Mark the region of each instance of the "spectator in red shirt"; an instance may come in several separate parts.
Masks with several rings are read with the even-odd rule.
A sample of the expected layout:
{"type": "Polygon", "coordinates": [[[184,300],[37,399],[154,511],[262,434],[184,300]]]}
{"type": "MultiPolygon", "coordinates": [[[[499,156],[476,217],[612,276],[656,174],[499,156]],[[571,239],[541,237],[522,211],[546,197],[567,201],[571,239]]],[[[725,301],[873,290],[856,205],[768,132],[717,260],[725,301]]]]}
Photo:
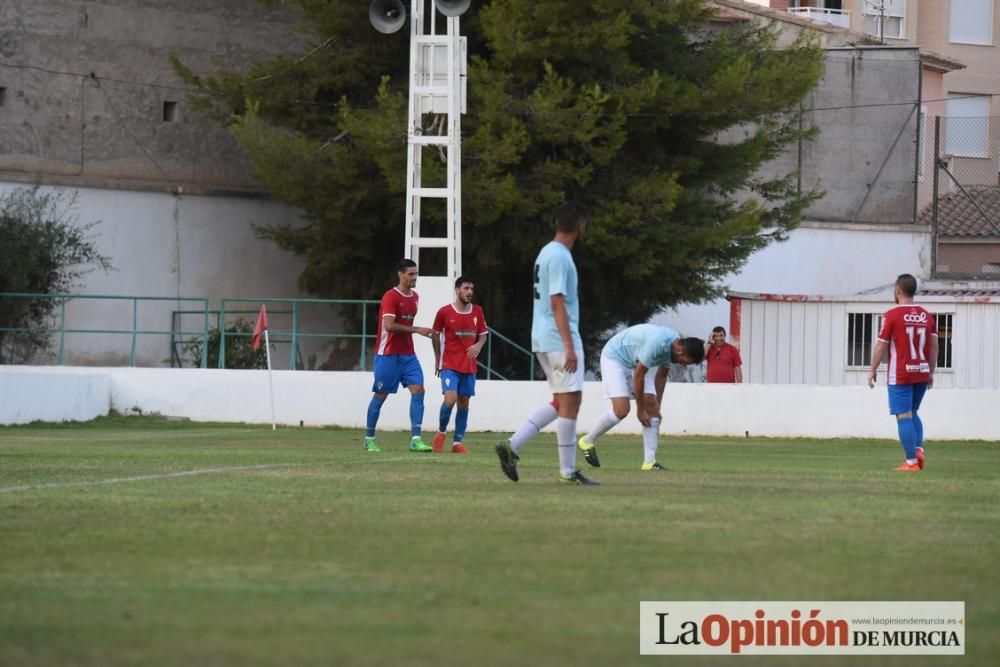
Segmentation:
{"type": "Polygon", "coordinates": [[[721,326],[715,326],[712,331],[709,342],[706,346],[705,358],[707,363],[706,381],[712,383],[742,383],[742,362],[738,348],[726,342],[726,330],[721,326]]]}

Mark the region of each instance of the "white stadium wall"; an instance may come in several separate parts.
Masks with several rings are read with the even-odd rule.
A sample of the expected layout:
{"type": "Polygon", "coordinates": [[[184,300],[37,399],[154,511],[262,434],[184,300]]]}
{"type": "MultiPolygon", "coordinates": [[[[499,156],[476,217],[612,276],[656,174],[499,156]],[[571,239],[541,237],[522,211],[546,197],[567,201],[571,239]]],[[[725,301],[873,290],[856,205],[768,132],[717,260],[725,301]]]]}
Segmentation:
{"type": "MultiPolygon", "coordinates": [[[[153,413],[202,421],[267,424],[271,421],[267,371],[227,370],[0,366],[0,424],[90,419],[108,411],[153,413]]],[[[895,422],[888,415],[884,385],[874,390],[859,386],[736,385],[668,383],[664,404],[664,432],[668,434],[824,438],[896,438],[895,422]]],[[[273,372],[275,415],[280,425],[363,427],[371,390],[371,374],[360,372],[273,372]]],[[[937,389],[928,393],[922,412],[928,439],[1000,440],[1000,420],[988,418],[1000,403],[1000,390],[937,389]]],[[[551,398],[545,382],[479,381],[470,416],[470,430],[505,433],[514,430],[531,411],[551,398]]],[[[609,408],[598,382],[587,382],[578,430],[586,431],[609,408]]],[[[407,393],[390,397],[382,411],[379,430],[409,430],[407,393]]],[[[425,431],[434,431],[440,395],[429,390],[424,419],[425,431]]],[[[639,424],[632,415],[617,427],[615,433],[639,433],[639,424]]]]}

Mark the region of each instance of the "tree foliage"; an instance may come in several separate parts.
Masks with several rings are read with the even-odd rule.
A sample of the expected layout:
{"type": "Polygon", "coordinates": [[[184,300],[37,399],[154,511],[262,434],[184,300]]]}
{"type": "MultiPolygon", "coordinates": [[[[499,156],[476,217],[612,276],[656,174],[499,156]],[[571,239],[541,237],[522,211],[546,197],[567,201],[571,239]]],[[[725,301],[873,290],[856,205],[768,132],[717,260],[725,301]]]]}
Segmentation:
{"type": "MultiPolygon", "coordinates": [[[[15,189],[0,199],[0,293],[49,294],[66,293],[78,286],[80,278],[96,269],[111,270],[110,259],[100,254],[87,232],[97,223],[79,224],[73,215],[74,196],[42,192],[36,187],[15,189]]],[[[51,298],[0,296],[0,363],[29,363],[46,350],[51,337],[44,331],[60,302],[51,298]]]]}
{"type": "MultiPolygon", "coordinates": [[[[801,126],[798,105],[819,79],[822,55],[814,41],[803,36],[788,48],[778,48],[777,30],[752,23],[713,23],[713,9],[700,0],[544,0],[482,0],[462,18],[462,30],[469,38],[468,113],[463,119],[463,267],[477,278],[477,293],[495,327],[525,342],[530,324],[532,262],[540,246],[552,237],[547,213],[568,197],[582,201],[589,210],[588,233],[574,252],[581,276],[582,332],[590,347],[619,323],[644,322],[663,307],[716,296],[720,278],[741,266],[750,254],[793,230],[815,192],[797,192],[793,173],[767,177],[759,168],[807,133],[801,126]]],[[[303,209],[309,224],[304,228],[269,226],[258,232],[306,260],[301,286],[318,296],[346,298],[376,297],[394,282],[393,268],[402,247],[405,184],[408,33],[381,35],[368,26],[367,4],[349,0],[292,0],[301,10],[302,28],[316,44],[308,52],[251,65],[246,71],[200,76],[175,60],[176,71],[202,91],[195,101],[229,125],[250,156],[259,175],[275,197],[303,209]]],[[[443,211],[425,210],[423,224],[443,230],[443,211]]],[[[425,152],[424,168],[436,169],[425,152]]]]}

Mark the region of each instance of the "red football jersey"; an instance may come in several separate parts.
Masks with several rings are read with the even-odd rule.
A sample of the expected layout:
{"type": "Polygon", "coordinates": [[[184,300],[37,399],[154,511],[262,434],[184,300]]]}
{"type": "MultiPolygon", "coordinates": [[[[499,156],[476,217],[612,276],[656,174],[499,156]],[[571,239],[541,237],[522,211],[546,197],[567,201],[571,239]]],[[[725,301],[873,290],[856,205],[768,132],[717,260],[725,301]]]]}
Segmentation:
{"type": "Polygon", "coordinates": [[[419,296],[416,291],[411,291],[409,295],[405,295],[395,287],[386,292],[382,297],[379,315],[379,338],[376,350],[378,355],[395,355],[399,354],[410,355],[414,354],[412,333],[392,333],[384,330],[384,316],[389,315],[395,317],[395,322],[407,326],[413,326],[418,307],[419,296]]]}
{"type": "Polygon", "coordinates": [[[467,350],[477,342],[480,335],[488,332],[484,314],[480,306],[472,304],[467,312],[459,312],[452,303],[438,309],[432,328],[439,335],[442,346],[439,368],[453,370],[460,373],[475,373],[477,369],[477,361],[467,357],[467,350]]]}
{"type": "Polygon", "coordinates": [[[913,304],[896,305],[884,314],[882,326],[877,339],[888,345],[889,357],[887,375],[887,384],[892,385],[914,384],[928,381],[930,373],[930,338],[937,335],[935,316],[920,306],[913,304]]]}

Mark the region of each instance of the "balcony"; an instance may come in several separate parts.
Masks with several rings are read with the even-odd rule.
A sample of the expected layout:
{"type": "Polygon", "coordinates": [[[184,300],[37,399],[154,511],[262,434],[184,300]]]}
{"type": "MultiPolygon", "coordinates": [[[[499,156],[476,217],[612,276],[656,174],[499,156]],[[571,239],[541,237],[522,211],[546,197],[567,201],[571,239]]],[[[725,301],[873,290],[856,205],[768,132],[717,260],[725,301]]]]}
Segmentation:
{"type": "Polygon", "coordinates": [[[832,9],[813,7],[788,7],[787,12],[815,22],[824,23],[844,28],[850,28],[850,11],[838,9],[832,9]]]}

